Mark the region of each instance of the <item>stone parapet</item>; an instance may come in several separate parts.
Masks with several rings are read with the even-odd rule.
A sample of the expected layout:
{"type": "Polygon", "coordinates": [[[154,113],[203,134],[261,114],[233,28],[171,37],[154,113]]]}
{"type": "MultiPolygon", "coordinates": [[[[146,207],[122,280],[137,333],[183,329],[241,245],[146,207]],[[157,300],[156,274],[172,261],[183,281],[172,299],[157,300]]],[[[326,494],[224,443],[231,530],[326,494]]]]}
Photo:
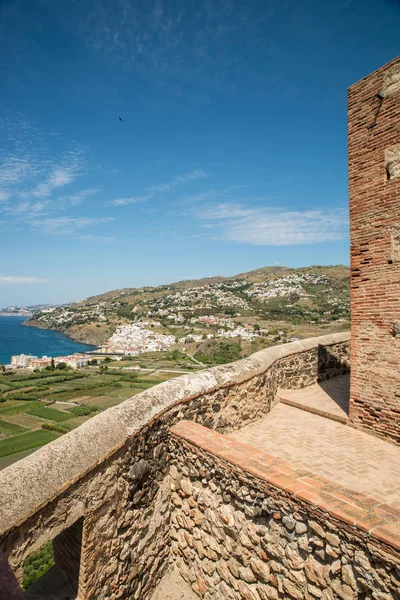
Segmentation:
{"type": "MultiPolygon", "coordinates": [[[[149,597],[168,564],[170,557],[169,537],[171,509],[168,467],[170,460],[170,428],[183,419],[191,420],[221,432],[230,432],[267,414],[277,401],[277,390],[284,388],[295,389],[346,372],[349,367],[349,333],[342,333],[305,340],[267,349],[235,363],[185,375],[161,384],[107,410],[33,454],[0,472],[0,544],[15,573],[20,574],[24,558],[50,540],[55,540],[59,556],[63,557],[62,541],[71,538],[73,528],[80,520],[81,542],[79,581],[75,582],[82,600],[97,600],[101,589],[103,600],[131,597],[145,600],[149,597]]],[[[67,559],[75,564],[75,553],[67,559]]]]}
{"type": "MultiPolygon", "coordinates": [[[[349,332],[344,332],[295,342],[266,349],[237,362],[178,377],[160,384],[94,417],[76,429],[38,450],[34,453],[0,472],[0,534],[19,524],[32,514],[86,475],[98,465],[106,460],[160,413],[177,404],[184,403],[216,391],[238,386],[262,376],[279,360],[287,360],[279,378],[280,387],[303,387],[315,381],[339,374],[349,369],[349,332]]],[[[239,428],[249,421],[249,414],[238,413],[234,429],[239,428]]],[[[262,406],[262,410],[251,416],[255,418],[268,413],[271,406],[262,406]]],[[[228,397],[226,403],[228,412],[230,402],[228,397]]],[[[196,418],[204,418],[203,414],[196,418]]]]}
{"type": "Polygon", "coordinates": [[[346,489],[325,478],[299,468],[277,457],[204,427],[194,422],[182,421],[171,429],[172,435],[203,451],[269,484],[292,495],[297,499],[324,511],[331,517],[360,530],[360,535],[367,533],[372,540],[386,545],[385,551],[393,550],[400,553],[400,511],[354,491],[346,489]]]}

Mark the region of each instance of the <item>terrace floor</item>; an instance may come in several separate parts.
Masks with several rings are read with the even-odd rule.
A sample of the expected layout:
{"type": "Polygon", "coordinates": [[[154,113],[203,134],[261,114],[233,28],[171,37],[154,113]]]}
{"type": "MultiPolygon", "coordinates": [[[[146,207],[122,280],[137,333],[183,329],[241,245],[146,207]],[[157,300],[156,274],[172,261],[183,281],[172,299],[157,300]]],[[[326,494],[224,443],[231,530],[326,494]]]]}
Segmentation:
{"type": "MultiPolygon", "coordinates": [[[[233,439],[253,446],[257,449],[285,460],[299,468],[303,468],[351,490],[361,493],[381,503],[385,503],[400,509],[400,448],[366,433],[357,430],[343,423],[332,420],[332,416],[316,414],[316,411],[333,411],[334,418],[337,414],[338,399],[343,405],[344,399],[340,397],[339,389],[345,397],[346,379],[339,377],[331,381],[331,389],[336,390],[336,400],[327,398],[327,385],[313,386],[286,395],[294,404],[289,406],[282,399],[267,416],[229,435],[233,439]]],[[[339,405],[339,410],[345,413],[339,405]]]]}
{"type": "Polygon", "coordinates": [[[298,390],[290,391],[281,391],[279,397],[281,402],[337,421],[344,423],[348,422],[349,407],[350,375],[343,375],[298,390]]]}

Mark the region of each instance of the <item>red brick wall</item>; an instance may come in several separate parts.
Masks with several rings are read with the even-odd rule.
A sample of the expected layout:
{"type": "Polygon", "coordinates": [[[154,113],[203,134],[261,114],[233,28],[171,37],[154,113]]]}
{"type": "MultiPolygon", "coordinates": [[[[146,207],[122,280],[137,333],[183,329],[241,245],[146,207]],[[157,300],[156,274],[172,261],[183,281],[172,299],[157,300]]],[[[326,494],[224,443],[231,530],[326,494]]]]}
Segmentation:
{"type": "Polygon", "coordinates": [[[353,425],[395,442],[400,443],[400,215],[400,174],[396,158],[400,149],[392,147],[400,143],[400,57],[351,86],[348,93],[350,220],[351,255],[351,302],[352,316],[350,420],[353,425]]]}

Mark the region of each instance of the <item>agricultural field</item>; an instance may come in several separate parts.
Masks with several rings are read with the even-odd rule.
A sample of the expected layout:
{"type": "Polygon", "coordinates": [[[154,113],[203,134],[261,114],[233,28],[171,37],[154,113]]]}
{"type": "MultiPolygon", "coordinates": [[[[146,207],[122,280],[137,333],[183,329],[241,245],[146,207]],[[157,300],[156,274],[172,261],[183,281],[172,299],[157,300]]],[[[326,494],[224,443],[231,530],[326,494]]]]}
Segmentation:
{"type": "MultiPolygon", "coordinates": [[[[54,440],[77,427],[96,414],[162,382],[177,376],[182,372],[191,370],[180,367],[174,361],[163,359],[161,371],[159,365],[149,366],[156,361],[151,356],[142,370],[131,361],[117,362],[112,361],[99,367],[95,366],[77,371],[53,370],[34,372],[25,370],[7,371],[0,374],[0,469],[4,468],[42,446],[54,440]]],[[[192,365],[194,369],[200,367],[192,365]]]]}

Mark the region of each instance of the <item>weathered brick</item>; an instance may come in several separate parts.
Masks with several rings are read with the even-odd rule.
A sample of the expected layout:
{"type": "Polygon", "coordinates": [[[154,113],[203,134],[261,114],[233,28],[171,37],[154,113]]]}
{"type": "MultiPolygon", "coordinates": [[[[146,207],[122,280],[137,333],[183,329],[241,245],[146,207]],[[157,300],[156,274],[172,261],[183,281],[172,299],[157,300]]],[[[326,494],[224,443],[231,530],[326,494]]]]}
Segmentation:
{"type": "Polygon", "coordinates": [[[351,310],[352,314],[350,419],[353,424],[383,438],[387,438],[400,443],[400,404],[398,391],[400,387],[400,371],[397,367],[400,361],[400,137],[400,57],[351,86],[348,93],[349,159],[351,263],[351,310]]]}

